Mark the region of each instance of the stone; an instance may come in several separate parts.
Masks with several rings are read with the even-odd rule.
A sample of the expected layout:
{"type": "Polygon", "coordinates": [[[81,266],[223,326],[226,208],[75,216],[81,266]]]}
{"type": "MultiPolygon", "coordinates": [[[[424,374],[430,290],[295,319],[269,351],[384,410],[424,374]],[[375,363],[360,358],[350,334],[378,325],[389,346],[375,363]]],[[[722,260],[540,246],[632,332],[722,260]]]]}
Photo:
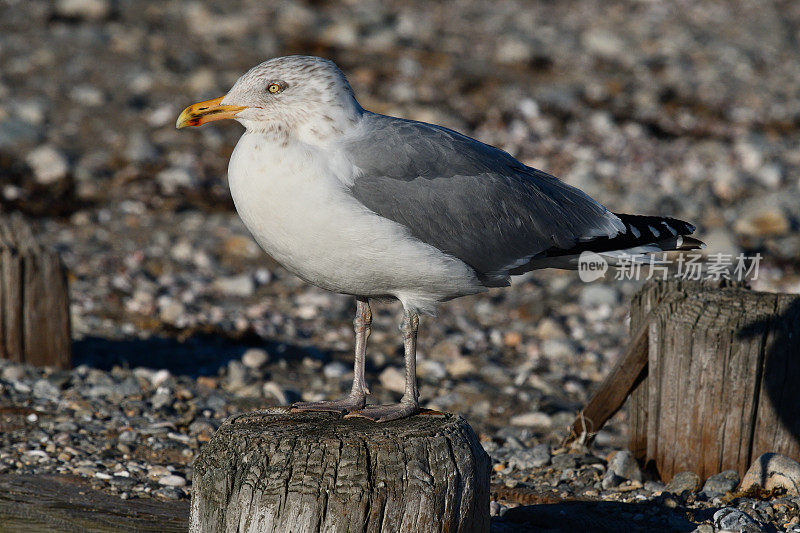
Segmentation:
{"type": "Polygon", "coordinates": [[[495,56],[498,62],[507,64],[522,63],[528,62],[534,56],[534,48],[533,44],[514,36],[505,36],[498,44],[495,56]]]}
{"type": "Polygon", "coordinates": [[[125,444],[132,444],[136,443],[139,438],[138,432],[133,430],[127,430],[122,432],[118,436],[118,441],[125,444]]]}
{"type": "Polygon", "coordinates": [[[701,494],[710,499],[722,496],[729,492],[734,491],[740,480],[738,473],[734,470],[727,470],[720,473],[710,476],[706,481],[702,489],[701,494]]]}
{"type": "Polygon", "coordinates": [[[689,471],[677,472],[666,486],[665,491],[672,493],[679,494],[688,491],[694,493],[701,487],[701,480],[696,473],[689,471]]]}
{"type": "Polygon", "coordinates": [[[241,359],[244,366],[251,369],[258,369],[269,363],[269,355],[265,350],[257,348],[251,348],[246,350],[241,359]]]}
{"type": "Polygon", "coordinates": [[[149,381],[153,388],[157,388],[164,384],[172,376],[168,369],[161,369],[157,371],[152,371],[145,368],[139,368],[134,371],[139,373],[138,375],[149,381]]]}
{"type": "Polygon", "coordinates": [[[581,290],[580,299],[581,306],[586,307],[595,307],[603,305],[616,305],[618,297],[616,290],[609,286],[596,283],[594,284],[589,284],[581,290]]]}
{"type": "Polygon", "coordinates": [[[655,493],[660,493],[664,491],[667,485],[659,481],[649,480],[644,483],[643,487],[646,490],[655,493]]]}
{"type": "Polygon", "coordinates": [[[755,487],[759,487],[766,490],[785,489],[789,496],[800,496],[800,463],[788,457],[774,453],[765,453],[758,457],[747,471],[741,482],[739,491],[746,491],[755,487]]]}
{"type": "Polygon", "coordinates": [[[79,104],[88,107],[97,107],[103,105],[106,99],[103,91],[98,88],[91,85],[82,84],[72,88],[69,93],[70,98],[79,104]]]}
{"type": "Polygon", "coordinates": [[[27,146],[40,141],[43,136],[43,128],[16,117],[8,117],[0,121],[0,148],[7,149],[15,149],[20,146],[27,146]]]}
{"type": "Polygon", "coordinates": [[[510,425],[516,426],[550,427],[552,423],[552,420],[550,416],[541,412],[530,412],[514,416],[510,420],[510,425]]]}
{"type": "Polygon", "coordinates": [[[245,297],[251,296],[255,291],[255,283],[251,274],[242,274],[237,276],[225,277],[216,279],[213,283],[214,289],[223,294],[228,296],[245,297]]]}
{"type": "Polygon", "coordinates": [[[733,227],[734,231],[741,235],[752,237],[767,237],[784,235],[790,230],[790,221],[782,209],[774,205],[766,204],[760,206],[745,213],[733,223],[733,227]]]}
{"type": "Polygon", "coordinates": [[[243,235],[233,235],[226,238],[222,244],[222,248],[225,255],[233,257],[252,259],[260,257],[261,251],[259,247],[251,237],[243,235]]]}
{"type": "Polygon", "coordinates": [[[571,454],[560,454],[552,457],[551,460],[553,466],[561,470],[570,469],[577,467],[577,460],[575,456],[571,454]]]}
{"type": "Polygon", "coordinates": [[[264,383],[262,390],[263,396],[273,398],[281,405],[287,405],[293,402],[295,398],[300,399],[298,394],[294,391],[283,387],[274,381],[269,381],[264,383]]]}
{"type": "Polygon", "coordinates": [[[323,375],[328,379],[337,379],[342,377],[347,374],[348,370],[347,366],[341,362],[337,361],[333,361],[323,367],[323,375]]]}
{"type": "Polygon", "coordinates": [[[247,381],[247,373],[244,366],[241,361],[233,360],[228,363],[228,373],[226,383],[226,387],[228,390],[235,391],[245,386],[247,381]]]}
{"type": "Polygon", "coordinates": [[[159,184],[163,192],[167,194],[174,194],[180,188],[188,188],[193,186],[195,181],[192,175],[186,168],[178,167],[170,167],[159,172],[156,176],[156,180],[159,184]]]}
{"type": "Polygon", "coordinates": [[[40,379],[35,382],[32,390],[34,397],[46,399],[55,400],[59,397],[60,391],[56,386],[46,379],[40,379]]]}
{"type": "Polygon", "coordinates": [[[417,366],[418,374],[421,378],[429,379],[434,381],[438,381],[447,377],[447,371],[445,366],[443,363],[429,359],[424,359],[419,361],[417,366]]]}
{"type": "Polygon", "coordinates": [[[405,389],[405,374],[396,367],[390,366],[384,369],[379,376],[379,380],[383,387],[393,392],[404,393],[405,389]]]}
{"type": "Polygon", "coordinates": [[[550,463],[550,448],[547,443],[543,443],[528,449],[514,450],[506,459],[508,466],[513,469],[528,470],[541,467],[550,463]]]}
{"type": "Polygon", "coordinates": [[[638,463],[631,452],[627,450],[623,450],[615,453],[609,461],[606,474],[612,473],[624,479],[629,480],[642,481],[642,473],[638,463]]]}
{"type": "Polygon", "coordinates": [[[603,476],[601,482],[601,486],[603,490],[608,490],[617,487],[627,480],[619,476],[612,471],[607,471],[603,476]]]}
{"type": "Polygon", "coordinates": [[[589,28],[582,36],[582,44],[591,52],[599,56],[610,58],[616,57],[624,53],[625,44],[620,38],[617,32],[613,32],[602,28],[589,28]]]}
{"type": "Polygon", "coordinates": [[[172,397],[168,390],[160,390],[152,396],[150,400],[153,410],[157,410],[168,405],[172,402],[172,397]]]}
{"type": "Polygon", "coordinates": [[[7,381],[12,382],[17,382],[25,377],[25,368],[21,365],[12,364],[3,368],[2,372],[0,374],[0,378],[7,381]]]}
{"type": "Polygon", "coordinates": [[[168,324],[175,324],[180,321],[186,312],[185,306],[179,301],[175,299],[167,297],[165,297],[159,300],[159,316],[160,320],[168,324]]]}
{"type": "Polygon", "coordinates": [[[59,0],[56,6],[55,10],[58,15],[69,18],[78,18],[90,20],[101,20],[107,17],[110,13],[111,7],[108,0],[59,0]]]}
{"type": "Polygon", "coordinates": [[[453,360],[445,363],[445,368],[450,376],[456,379],[460,379],[477,371],[477,368],[471,359],[465,356],[460,355],[453,360]]]}
{"type": "Polygon", "coordinates": [[[172,474],[159,478],[158,483],[161,485],[171,487],[182,487],[186,485],[186,479],[180,476],[172,474]]]}
{"type": "Polygon", "coordinates": [[[69,170],[68,162],[65,156],[52,145],[41,145],[26,155],[25,161],[31,168],[37,182],[42,185],[51,185],[60,181],[65,178],[69,170]]]}
{"type": "Polygon", "coordinates": [[[564,338],[553,338],[542,341],[541,351],[549,357],[558,358],[569,358],[574,357],[577,351],[572,340],[564,338]]]}
{"type": "Polygon", "coordinates": [[[714,527],[718,530],[731,531],[739,533],[760,533],[766,531],[760,524],[747,514],[740,510],[732,507],[725,507],[714,513],[713,517],[714,527]]]}
{"type": "Polygon", "coordinates": [[[129,161],[137,163],[150,162],[157,160],[159,153],[155,146],[152,144],[144,133],[140,131],[134,131],[129,136],[127,145],[125,151],[125,156],[129,161]]]}

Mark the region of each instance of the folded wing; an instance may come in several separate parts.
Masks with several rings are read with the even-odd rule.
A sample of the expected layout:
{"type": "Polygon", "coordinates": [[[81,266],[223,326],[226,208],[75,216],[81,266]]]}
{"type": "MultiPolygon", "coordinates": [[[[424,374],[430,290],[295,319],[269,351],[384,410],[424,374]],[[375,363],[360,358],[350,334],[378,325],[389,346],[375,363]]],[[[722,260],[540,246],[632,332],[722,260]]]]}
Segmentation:
{"type": "Polygon", "coordinates": [[[578,243],[598,238],[611,239],[627,229],[618,217],[583,192],[545,173],[524,165],[505,152],[442,127],[378,115],[368,115],[364,130],[370,132],[370,143],[353,142],[344,146],[349,158],[359,170],[350,188],[352,195],[369,209],[406,227],[413,236],[465,262],[491,284],[506,284],[509,271],[520,272],[536,256],[549,250],[574,248],[578,243]]]}

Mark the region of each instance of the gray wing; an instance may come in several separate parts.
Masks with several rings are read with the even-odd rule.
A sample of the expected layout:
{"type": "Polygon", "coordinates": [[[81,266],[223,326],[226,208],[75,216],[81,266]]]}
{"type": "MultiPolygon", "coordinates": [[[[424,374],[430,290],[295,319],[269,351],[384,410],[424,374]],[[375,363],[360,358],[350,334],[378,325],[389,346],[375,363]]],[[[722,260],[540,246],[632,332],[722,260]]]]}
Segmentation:
{"type": "Polygon", "coordinates": [[[509,270],[525,265],[534,256],[552,247],[568,249],[580,241],[602,236],[612,237],[626,228],[614,214],[582,192],[541,171],[525,166],[507,153],[448,129],[429,124],[370,114],[364,117],[366,138],[348,143],[345,148],[354,165],[360,169],[351,187],[352,195],[369,209],[404,226],[417,238],[462,260],[484,277],[506,277],[509,270]]]}

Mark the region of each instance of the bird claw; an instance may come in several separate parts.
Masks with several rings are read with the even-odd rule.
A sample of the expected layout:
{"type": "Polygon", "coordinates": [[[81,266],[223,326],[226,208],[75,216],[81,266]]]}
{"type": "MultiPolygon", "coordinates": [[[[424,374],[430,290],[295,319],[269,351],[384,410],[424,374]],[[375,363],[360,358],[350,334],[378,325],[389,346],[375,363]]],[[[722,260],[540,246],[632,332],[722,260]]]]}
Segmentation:
{"type": "Polygon", "coordinates": [[[377,422],[385,422],[409,417],[421,412],[418,404],[406,403],[400,403],[391,405],[374,405],[365,407],[359,410],[350,412],[343,418],[365,418],[377,422]]]}
{"type": "Polygon", "coordinates": [[[366,405],[366,398],[352,395],[339,400],[331,401],[303,402],[298,402],[291,405],[291,412],[328,412],[344,414],[356,411],[362,408],[366,405]]]}

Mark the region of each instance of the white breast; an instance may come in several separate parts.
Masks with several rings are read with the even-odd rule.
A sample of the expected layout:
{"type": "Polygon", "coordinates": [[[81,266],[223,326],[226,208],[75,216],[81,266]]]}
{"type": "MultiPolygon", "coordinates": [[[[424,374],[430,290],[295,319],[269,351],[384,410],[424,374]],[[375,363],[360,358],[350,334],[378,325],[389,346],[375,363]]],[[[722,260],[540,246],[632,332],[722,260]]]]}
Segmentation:
{"type": "Polygon", "coordinates": [[[288,269],[309,282],[332,291],[371,297],[392,295],[401,300],[405,307],[431,313],[436,302],[484,290],[473,271],[462,262],[410,236],[405,228],[366,209],[346,191],[344,183],[349,182],[356,170],[340,153],[297,143],[282,146],[257,133],[247,132],[238,143],[229,163],[229,183],[236,208],[243,221],[265,251],[288,269]]]}

